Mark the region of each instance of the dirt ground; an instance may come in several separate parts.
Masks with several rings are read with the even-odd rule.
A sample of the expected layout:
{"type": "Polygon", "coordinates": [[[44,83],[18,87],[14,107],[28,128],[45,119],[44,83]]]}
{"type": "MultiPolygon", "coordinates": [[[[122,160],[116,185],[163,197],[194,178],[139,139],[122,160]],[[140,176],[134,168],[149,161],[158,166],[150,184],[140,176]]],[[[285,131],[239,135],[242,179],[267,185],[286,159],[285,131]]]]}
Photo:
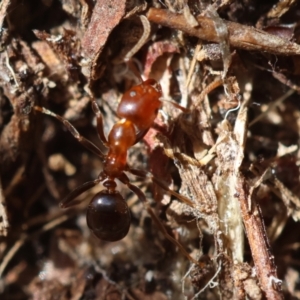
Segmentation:
{"type": "MultiPolygon", "coordinates": [[[[220,0],[216,1],[172,0],[2,0],[0,4],[0,299],[61,299],[152,300],[179,299],[300,299],[300,171],[299,137],[300,133],[300,36],[299,24],[300,2],[293,0],[220,0]],[[147,204],[141,202],[139,196],[116,178],[117,189],[126,200],[131,212],[131,225],[128,235],[120,241],[108,242],[96,238],[87,226],[86,213],[89,202],[103,187],[101,182],[81,193],[77,191],[70,208],[62,209],[58,204],[73,190],[98,178],[106,159],[106,146],[98,139],[96,117],[90,103],[95,100],[103,117],[105,135],[119,119],[115,111],[124,93],[148,78],[155,79],[162,87],[162,108],[147,134],[128,151],[126,172],[132,185],[137,187],[147,199],[147,204]],[[64,124],[56,118],[41,112],[38,107],[44,107],[69,121],[80,134],[95,144],[104,154],[96,155],[79,143],[64,124]],[[137,174],[133,169],[144,170],[137,174]]],[[[151,111],[141,112],[146,120],[151,111]]],[[[149,92],[146,97],[155,100],[149,92]]]]}

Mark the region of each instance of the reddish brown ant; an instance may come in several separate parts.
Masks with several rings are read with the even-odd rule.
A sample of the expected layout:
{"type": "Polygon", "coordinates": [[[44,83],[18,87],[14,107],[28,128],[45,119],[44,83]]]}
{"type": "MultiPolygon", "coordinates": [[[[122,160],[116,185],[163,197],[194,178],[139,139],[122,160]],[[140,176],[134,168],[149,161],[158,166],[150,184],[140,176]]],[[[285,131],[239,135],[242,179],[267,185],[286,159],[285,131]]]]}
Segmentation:
{"type": "Polygon", "coordinates": [[[73,190],[59,205],[63,208],[67,208],[77,204],[76,198],[84,192],[90,189],[99,183],[102,183],[105,189],[96,194],[89,203],[86,214],[88,226],[95,236],[102,240],[111,241],[116,241],[125,237],[129,231],[131,218],[129,209],[125,200],[117,190],[117,185],[115,181],[117,179],[126,185],[131,191],[135,193],[145,206],[148,212],[160,229],[169,240],[179,247],[182,252],[193,262],[197,263],[185,250],[179,242],[170,236],[160,221],[149,206],[143,192],[137,187],[131,184],[125,172],[126,171],[138,176],[144,177],[149,176],[156,183],[168,192],[174,195],[189,205],[193,205],[191,201],[171,190],[162,182],[146,172],[130,168],[127,164],[127,153],[128,149],[141,140],[151,127],[162,105],[161,97],[162,97],[161,85],[155,79],[148,79],[128,90],[122,97],[117,110],[117,116],[121,119],[112,127],[107,139],[104,133],[102,115],[96,101],[92,99],[92,107],[96,116],[97,124],[97,130],[99,137],[102,142],[108,149],[108,153],[104,154],[96,145],[82,136],[69,121],[43,107],[35,106],[35,110],[54,117],[64,124],[73,136],[85,147],[97,155],[103,161],[103,169],[96,180],[87,182],[73,190]]]}
{"type": "Polygon", "coordinates": [[[106,155],[94,144],[80,135],[78,131],[66,120],[60,116],[42,107],[36,106],[33,108],[36,110],[54,117],[63,123],[76,139],[84,146],[96,154],[103,162],[103,169],[96,180],[85,183],[74,190],[60,203],[61,207],[66,208],[78,203],[73,201],[81,194],[101,182],[105,188],[94,196],[88,206],[87,211],[87,223],[89,228],[99,239],[109,241],[116,241],[125,237],[129,230],[131,217],[127,203],[117,190],[115,180],[118,179],[129,187],[129,188],[140,197],[141,191],[129,183],[129,179],[123,171],[128,170],[127,163],[127,153],[128,149],[141,140],[147,132],[154,121],[161,106],[160,98],[162,94],[160,85],[152,78],[133,87],[124,94],[119,104],[117,111],[117,116],[121,119],[112,127],[107,139],[104,133],[102,115],[95,100],[92,101],[92,107],[97,119],[97,128],[98,134],[103,144],[109,149],[106,155]]]}

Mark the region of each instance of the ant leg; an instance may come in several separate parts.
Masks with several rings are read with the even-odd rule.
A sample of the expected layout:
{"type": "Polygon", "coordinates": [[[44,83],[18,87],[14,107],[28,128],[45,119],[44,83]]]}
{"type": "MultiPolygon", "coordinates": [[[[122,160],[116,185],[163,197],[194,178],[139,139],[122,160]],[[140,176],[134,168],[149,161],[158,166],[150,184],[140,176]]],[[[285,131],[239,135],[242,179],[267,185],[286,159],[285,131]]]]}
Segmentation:
{"type": "Polygon", "coordinates": [[[69,121],[49,110],[43,107],[37,106],[33,106],[34,110],[41,112],[41,113],[49,115],[55,118],[65,125],[64,126],[68,129],[68,130],[82,145],[95,154],[100,157],[101,160],[104,160],[105,156],[97,146],[93,143],[87,139],[83,137],[69,121]]]}
{"type": "Polygon", "coordinates": [[[129,188],[132,192],[136,194],[140,201],[142,202],[146,209],[149,214],[158,227],[159,229],[169,241],[179,248],[183,255],[187,257],[190,261],[197,265],[200,265],[200,267],[203,267],[203,264],[197,261],[192,257],[190,255],[178,241],[169,234],[164,226],[157,216],[155,214],[149,205],[149,204],[144,194],[139,188],[134,185],[130,183],[129,179],[125,173],[122,173],[120,177],[118,177],[119,180],[129,188]]]}
{"type": "Polygon", "coordinates": [[[194,207],[194,203],[188,198],[176,192],[171,189],[161,180],[160,180],[154,176],[149,172],[148,172],[141,170],[134,169],[127,167],[126,171],[127,171],[136,176],[144,178],[150,178],[150,180],[166,191],[169,194],[174,196],[181,201],[191,207],[194,207]]]}
{"type": "Polygon", "coordinates": [[[96,117],[97,125],[97,129],[98,135],[100,139],[104,146],[109,147],[108,142],[104,132],[103,125],[103,117],[98,105],[94,98],[92,98],[92,108],[94,113],[96,117]]]}
{"type": "Polygon", "coordinates": [[[149,129],[148,127],[147,129],[139,131],[136,135],[135,141],[134,144],[135,144],[142,140],[143,138],[147,133],[149,129]]]}
{"type": "Polygon", "coordinates": [[[78,187],[68,194],[59,204],[60,207],[63,208],[68,208],[75,205],[79,204],[82,201],[75,200],[77,197],[86,191],[90,189],[96,185],[100,182],[101,182],[101,179],[95,179],[97,180],[87,182],[78,187]]]}

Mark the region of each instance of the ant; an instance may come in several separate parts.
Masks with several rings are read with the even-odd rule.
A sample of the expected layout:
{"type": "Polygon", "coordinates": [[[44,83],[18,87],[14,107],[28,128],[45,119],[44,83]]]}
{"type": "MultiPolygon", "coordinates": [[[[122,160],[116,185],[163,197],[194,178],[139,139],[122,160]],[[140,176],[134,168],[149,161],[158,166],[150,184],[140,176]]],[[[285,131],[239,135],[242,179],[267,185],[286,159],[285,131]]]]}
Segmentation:
{"type": "Polygon", "coordinates": [[[66,126],[69,132],[85,147],[97,155],[103,163],[103,169],[100,173],[97,179],[85,183],[75,189],[61,201],[60,207],[67,208],[77,204],[76,198],[83,193],[101,182],[105,189],[94,195],[87,208],[86,217],[88,226],[95,236],[101,240],[110,241],[117,241],[125,237],[129,231],[131,220],[130,210],[125,200],[117,189],[116,178],[127,186],[131,191],[137,195],[139,199],[145,206],[148,212],[159,228],[167,238],[179,248],[188,259],[199,265],[187,252],[180,243],[169,234],[161,222],[150,207],[143,192],[137,187],[131,183],[125,172],[129,172],[135,176],[146,177],[151,177],[152,181],[187,204],[193,206],[192,201],[177,193],[171,190],[162,182],[147,172],[130,168],[127,164],[127,153],[128,149],[141,140],[145,135],[153,124],[158,112],[162,105],[162,92],[160,84],[155,79],[148,79],[133,87],[124,93],[118,106],[116,114],[121,119],[113,126],[106,139],[103,127],[103,118],[99,108],[94,98],[92,98],[92,108],[96,116],[98,135],[104,146],[108,147],[108,153],[104,154],[94,143],[83,137],[69,121],[47,109],[39,106],[34,106],[34,110],[54,117],[66,126]]]}

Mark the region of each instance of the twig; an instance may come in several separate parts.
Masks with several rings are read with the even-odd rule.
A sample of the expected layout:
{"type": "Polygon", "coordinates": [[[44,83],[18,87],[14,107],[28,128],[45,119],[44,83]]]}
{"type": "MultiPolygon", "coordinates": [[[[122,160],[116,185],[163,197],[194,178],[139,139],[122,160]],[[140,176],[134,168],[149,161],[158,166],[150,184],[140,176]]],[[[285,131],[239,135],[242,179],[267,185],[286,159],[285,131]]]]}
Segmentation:
{"type": "MultiPolygon", "coordinates": [[[[281,55],[300,55],[300,45],[288,41],[255,28],[228,21],[224,21],[228,29],[230,45],[234,47],[253,51],[253,50],[266,52],[281,55]]],[[[195,36],[203,40],[218,43],[220,40],[215,28],[214,21],[210,18],[202,16],[198,16],[197,19],[199,26],[195,27],[190,26],[183,15],[173,13],[167,10],[151,8],[147,14],[149,21],[171,28],[180,30],[191,36],[195,36]]]]}
{"type": "Polygon", "coordinates": [[[248,239],[258,279],[262,288],[266,295],[266,298],[272,300],[283,299],[279,284],[273,280],[278,278],[273,256],[270,251],[270,247],[267,236],[264,224],[263,225],[260,209],[256,204],[253,196],[248,189],[246,181],[242,176],[239,176],[237,182],[236,189],[239,201],[244,224],[248,239]],[[248,211],[248,203],[252,201],[252,210],[248,211]]]}
{"type": "Polygon", "coordinates": [[[141,37],[135,46],[125,55],[124,60],[125,61],[127,61],[133,57],[140,49],[145,43],[148,39],[150,35],[151,28],[150,24],[148,20],[145,16],[141,15],[140,18],[140,20],[143,26],[144,31],[141,37]]]}

